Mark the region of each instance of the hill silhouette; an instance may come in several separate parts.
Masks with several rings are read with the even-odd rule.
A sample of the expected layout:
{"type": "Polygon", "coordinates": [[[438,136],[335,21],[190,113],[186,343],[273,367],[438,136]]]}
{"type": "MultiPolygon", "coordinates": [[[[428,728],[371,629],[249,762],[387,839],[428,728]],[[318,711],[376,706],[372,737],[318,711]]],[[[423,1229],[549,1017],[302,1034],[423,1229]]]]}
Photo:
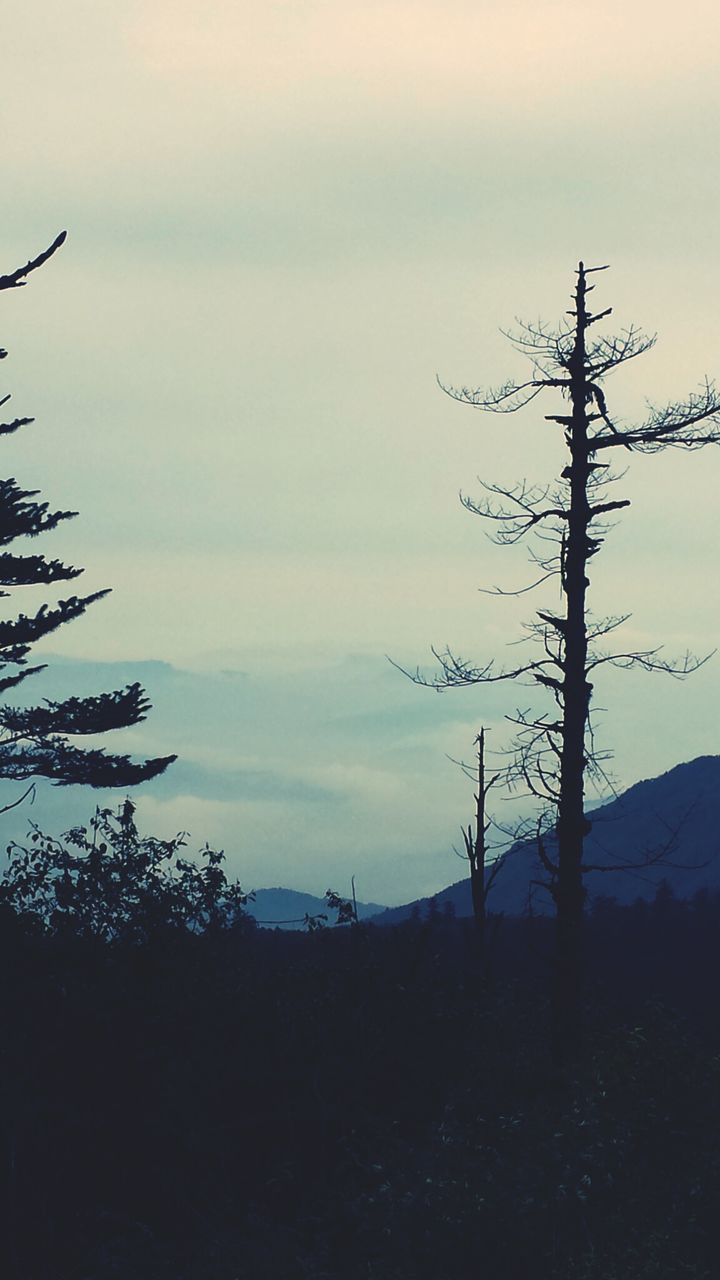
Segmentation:
{"type": "MultiPolygon", "coordinates": [[[[587,874],[588,906],[600,897],[612,897],[625,906],[639,899],[652,900],[662,879],[668,883],[677,898],[689,898],[700,889],[720,887],[720,758],[712,755],[679,764],[661,776],[639,782],[612,801],[590,812],[593,827],[585,843],[585,862],[608,869],[587,874]],[[626,871],[619,868],[631,862],[645,864],[626,871]],[[652,860],[660,850],[663,856],[653,865],[652,860]]],[[[547,877],[540,864],[534,842],[520,842],[512,848],[492,888],[488,903],[490,912],[516,916],[527,913],[530,900],[534,913],[551,914],[551,896],[542,883],[547,877]]],[[[454,883],[433,896],[441,911],[449,903],[459,918],[473,914],[469,878],[454,883]]],[[[428,896],[388,910],[373,918],[376,924],[397,924],[418,912],[424,917],[432,900],[428,896]]]]}
{"type": "MultiPolygon", "coordinates": [[[[255,890],[254,899],[248,902],[245,910],[255,918],[260,927],[294,929],[303,927],[305,916],[327,915],[329,924],[334,924],[336,913],[329,910],[324,898],[300,891],[279,887],[255,890]]],[[[364,903],[357,901],[358,919],[365,919],[372,917],[385,909],[378,903],[364,903]]]]}

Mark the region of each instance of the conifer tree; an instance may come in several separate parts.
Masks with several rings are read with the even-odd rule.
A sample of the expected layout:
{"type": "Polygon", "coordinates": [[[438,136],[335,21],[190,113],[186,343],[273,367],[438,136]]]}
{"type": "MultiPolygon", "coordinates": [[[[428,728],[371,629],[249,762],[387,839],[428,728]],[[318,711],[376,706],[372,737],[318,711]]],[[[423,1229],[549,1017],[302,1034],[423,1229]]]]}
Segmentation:
{"type": "MultiPolygon", "coordinates": [[[[161,773],[176,757],[169,756],[135,762],[125,755],[109,754],[99,747],[81,748],[73,739],[133,725],[144,719],[150,704],[139,682],[125,688],[95,696],[54,701],[46,700],[40,705],[22,707],[0,704],[0,779],[26,780],[42,776],[57,785],[84,784],[97,788],[133,786],[161,773]]],[[[13,548],[16,541],[53,530],[76,512],[51,510],[48,503],[38,500],[39,491],[21,488],[14,478],[0,480],[0,595],[8,599],[15,588],[67,582],[78,577],[83,570],[39,554],[26,554],[13,548]]],[[[36,613],[0,618],[0,697],[43,669],[46,664],[27,664],[33,644],[84,613],[88,606],[109,593],[106,589],[83,596],[72,595],[52,606],[43,604],[36,613]]],[[[67,236],[63,231],[48,249],[22,267],[0,278],[0,291],[24,286],[28,277],[57,251],[67,236]]],[[[34,420],[20,417],[0,424],[0,435],[9,435],[34,420]]],[[[6,394],[0,406],[11,398],[6,394]]],[[[0,360],[8,354],[0,350],[0,360]]]]}

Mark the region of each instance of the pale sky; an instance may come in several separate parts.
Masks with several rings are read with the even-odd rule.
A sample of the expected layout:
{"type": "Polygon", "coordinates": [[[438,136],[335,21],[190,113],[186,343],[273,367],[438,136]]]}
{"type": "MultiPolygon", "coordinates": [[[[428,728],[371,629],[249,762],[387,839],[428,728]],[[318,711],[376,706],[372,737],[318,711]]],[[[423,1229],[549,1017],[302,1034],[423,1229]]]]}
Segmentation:
{"type": "MultiPolygon", "coordinates": [[[[495,601],[477,588],[527,582],[525,552],[496,549],[456,497],[476,480],[552,479],[562,453],[538,403],[516,418],[488,419],[443,397],[434,378],[476,386],[523,374],[523,364],[498,332],[518,315],[555,321],[567,307],[576,260],[611,264],[595,295],[622,326],[632,320],[660,334],[656,350],[606,384],[618,418],[693,390],[704,374],[720,375],[717,136],[719,15],[713,3],[484,3],[479,0],[233,2],[29,0],[4,16],[2,272],[19,265],[68,227],[68,243],[26,288],[2,295],[3,388],[37,424],[1,442],[5,471],[80,517],[44,542],[45,552],[88,567],[77,589],[112,585],[113,595],[45,646],[66,660],[116,664],[121,682],[137,664],[161,660],[156,716],[127,739],[138,752],[181,751],[185,773],[142,800],[147,825],[225,844],[242,881],[320,890],[356,871],[366,897],[391,903],[440,887],[463,872],[451,851],[467,789],[445,757],[467,753],[476,724],[489,722],[500,747],[503,714],[525,703],[526,690],[435,696],[405,685],[383,655],[413,666],[446,642],[468,657],[503,659],[521,620],[554,596],[495,601]],[[212,766],[226,779],[220,799],[207,779],[212,766]]],[[[634,459],[618,493],[633,500],[593,567],[596,612],[634,612],[623,642],[709,652],[720,638],[717,578],[719,454],[634,459]]],[[[597,692],[622,785],[718,747],[719,657],[686,685],[614,674],[597,692]]]]}

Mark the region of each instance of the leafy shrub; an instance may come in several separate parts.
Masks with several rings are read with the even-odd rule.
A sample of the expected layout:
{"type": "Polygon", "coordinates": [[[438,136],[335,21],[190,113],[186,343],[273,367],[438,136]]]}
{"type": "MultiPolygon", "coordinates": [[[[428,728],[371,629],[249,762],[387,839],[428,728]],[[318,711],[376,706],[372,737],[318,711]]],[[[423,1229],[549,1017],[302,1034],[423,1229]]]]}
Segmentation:
{"type": "Polygon", "coordinates": [[[224,853],[206,846],[200,851],[201,865],[181,856],[188,834],[183,832],[168,840],[139,835],[134,819],[135,805],[127,798],[116,815],[109,809],[97,809],[88,826],[73,827],[58,839],[45,834],[33,823],[26,846],[13,841],[7,848],[9,865],[0,884],[0,902],[51,933],[72,933],[104,940],[144,942],[153,932],[167,927],[199,932],[251,921],[243,909],[248,900],[237,882],[229,882],[223,867],[224,853]]]}

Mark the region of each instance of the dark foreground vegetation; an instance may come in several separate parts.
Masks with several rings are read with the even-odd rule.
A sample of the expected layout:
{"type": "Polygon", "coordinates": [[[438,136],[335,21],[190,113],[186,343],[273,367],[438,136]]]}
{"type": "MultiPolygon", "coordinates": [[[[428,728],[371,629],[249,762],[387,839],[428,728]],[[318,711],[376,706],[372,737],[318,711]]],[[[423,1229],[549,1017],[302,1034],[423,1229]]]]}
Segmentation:
{"type": "Polygon", "coordinates": [[[4,1214],[2,1275],[32,1280],[292,1280],[303,1277],[361,1280],[455,1280],[514,1277],[626,1280],[715,1276],[718,1258],[720,1042],[716,989],[720,932],[720,896],[702,895],[683,905],[661,889],[655,904],[621,909],[601,902],[587,924],[589,969],[586,1047],[573,1069],[553,1069],[548,1052],[547,973],[552,927],[542,919],[501,922],[493,946],[494,973],[485,989],[474,975],[472,924],[442,916],[387,929],[359,925],[304,934],[259,931],[242,918],[235,927],[209,927],[202,935],[174,927],[159,928],[143,941],[108,942],[59,930],[53,936],[6,904],[0,918],[2,1073],[0,1200],[4,1214]]]}

